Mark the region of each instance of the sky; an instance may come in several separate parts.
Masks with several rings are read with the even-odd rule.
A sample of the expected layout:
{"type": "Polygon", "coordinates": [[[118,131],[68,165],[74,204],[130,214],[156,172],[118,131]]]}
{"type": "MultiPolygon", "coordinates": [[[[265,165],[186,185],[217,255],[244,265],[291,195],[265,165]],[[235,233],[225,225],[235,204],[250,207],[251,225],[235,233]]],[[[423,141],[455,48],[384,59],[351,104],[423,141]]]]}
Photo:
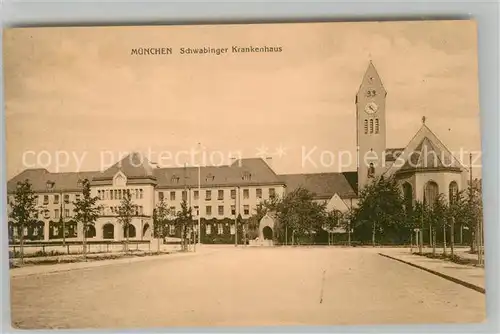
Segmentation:
{"type": "Polygon", "coordinates": [[[339,151],[356,152],[356,119],[355,96],[370,61],[374,64],[387,91],[387,147],[404,147],[422,125],[422,116],[426,116],[426,124],[451,151],[480,152],[480,140],[477,59],[477,32],[475,21],[412,21],[406,22],[321,23],[189,26],[43,28],[17,28],[4,31],[4,64],[7,159],[7,177],[11,178],[27,167],[46,168],[51,171],[99,170],[116,161],[127,152],[139,151],[165,167],[193,163],[187,154],[178,153],[199,148],[215,163],[229,163],[232,155],[239,154],[243,157],[272,157],[270,162],[277,173],[307,173],[355,170],[355,161],[337,161],[339,151]],[[282,52],[211,55],[179,55],[180,47],[228,47],[230,53],[232,45],[241,47],[254,46],[282,46],[282,52]],[[140,56],[131,55],[131,49],[142,47],[173,47],[173,55],[140,56]]]}

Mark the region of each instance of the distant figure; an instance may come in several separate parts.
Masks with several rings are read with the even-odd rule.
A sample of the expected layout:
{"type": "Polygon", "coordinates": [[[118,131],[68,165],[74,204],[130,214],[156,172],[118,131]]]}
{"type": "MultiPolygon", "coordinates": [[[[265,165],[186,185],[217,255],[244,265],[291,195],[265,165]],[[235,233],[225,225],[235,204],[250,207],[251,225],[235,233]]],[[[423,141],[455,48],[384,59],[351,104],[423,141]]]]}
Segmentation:
{"type": "Polygon", "coordinates": [[[375,176],[375,170],[374,165],[375,164],[371,163],[369,165],[367,176],[369,178],[374,178],[375,176]]]}

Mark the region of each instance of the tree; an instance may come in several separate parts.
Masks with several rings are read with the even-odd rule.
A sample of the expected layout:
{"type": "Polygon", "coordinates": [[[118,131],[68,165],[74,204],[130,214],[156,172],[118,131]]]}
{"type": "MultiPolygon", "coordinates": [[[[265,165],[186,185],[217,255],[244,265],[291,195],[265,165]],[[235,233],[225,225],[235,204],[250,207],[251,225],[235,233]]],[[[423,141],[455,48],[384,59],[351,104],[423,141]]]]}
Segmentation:
{"type": "Polygon", "coordinates": [[[74,208],[74,218],[77,223],[79,222],[82,224],[83,236],[83,252],[84,258],[86,261],[86,255],[87,249],[86,242],[86,238],[89,226],[93,226],[99,215],[102,206],[97,205],[99,198],[91,196],[90,182],[87,178],[82,181],[82,195],[80,198],[73,202],[74,208]]]}
{"type": "Polygon", "coordinates": [[[125,244],[125,252],[128,252],[129,248],[128,249],[129,239],[129,231],[133,216],[136,215],[137,206],[133,203],[132,198],[130,191],[125,191],[122,199],[118,208],[118,221],[123,227],[125,234],[126,241],[125,244]]]}
{"type": "Polygon", "coordinates": [[[300,244],[300,240],[306,236],[311,236],[321,230],[325,219],[325,213],[326,203],[318,203],[314,201],[314,194],[303,188],[299,187],[286,195],[283,199],[276,203],[276,214],[279,224],[279,231],[278,236],[280,240],[286,244],[288,243],[288,235],[290,231],[292,235],[292,245],[296,240],[300,244]]]}
{"type": "Polygon", "coordinates": [[[19,232],[20,238],[20,252],[21,262],[24,263],[24,230],[35,223],[39,212],[36,206],[37,200],[37,196],[33,193],[32,186],[28,179],[23,182],[18,182],[13,202],[10,203],[11,207],[10,218],[12,218],[14,222],[14,227],[19,232]]]}
{"type": "Polygon", "coordinates": [[[180,227],[181,235],[181,243],[183,251],[187,251],[187,241],[188,227],[192,224],[193,220],[192,215],[192,208],[187,206],[187,201],[184,199],[181,203],[181,210],[177,212],[176,217],[176,225],[180,227]]]}
{"type": "Polygon", "coordinates": [[[401,236],[405,234],[408,235],[407,231],[401,231],[405,215],[404,210],[403,201],[397,181],[393,178],[386,178],[381,177],[369,184],[360,191],[358,206],[356,212],[354,231],[358,239],[362,241],[367,241],[371,238],[372,245],[375,245],[377,236],[380,236],[381,241],[390,241],[388,242],[400,241],[401,236]]]}
{"type": "Polygon", "coordinates": [[[343,213],[339,210],[334,209],[334,210],[326,212],[325,216],[325,220],[322,228],[328,232],[328,243],[329,245],[333,243],[333,230],[340,227],[344,227],[342,222],[344,218],[343,217],[343,213]]]}
{"type": "MultiPolygon", "coordinates": [[[[169,216],[173,213],[171,211],[168,207],[166,202],[162,199],[157,205],[153,212],[153,237],[159,239],[165,237],[164,233],[165,227],[168,221],[169,216]]],[[[160,246],[160,242],[158,239],[158,253],[160,246]]]]}

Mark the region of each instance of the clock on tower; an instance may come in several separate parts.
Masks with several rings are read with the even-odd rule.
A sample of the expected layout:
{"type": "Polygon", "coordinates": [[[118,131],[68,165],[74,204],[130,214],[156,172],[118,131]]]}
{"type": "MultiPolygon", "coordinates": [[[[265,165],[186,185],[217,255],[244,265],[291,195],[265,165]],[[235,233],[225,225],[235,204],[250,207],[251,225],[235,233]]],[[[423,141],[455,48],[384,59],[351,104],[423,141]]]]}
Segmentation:
{"type": "Polygon", "coordinates": [[[383,165],[384,159],[383,155],[386,148],[385,103],[387,93],[377,72],[371,60],[364,75],[356,97],[357,133],[358,161],[358,190],[360,190],[370,182],[380,176],[385,169],[383,165]]]}

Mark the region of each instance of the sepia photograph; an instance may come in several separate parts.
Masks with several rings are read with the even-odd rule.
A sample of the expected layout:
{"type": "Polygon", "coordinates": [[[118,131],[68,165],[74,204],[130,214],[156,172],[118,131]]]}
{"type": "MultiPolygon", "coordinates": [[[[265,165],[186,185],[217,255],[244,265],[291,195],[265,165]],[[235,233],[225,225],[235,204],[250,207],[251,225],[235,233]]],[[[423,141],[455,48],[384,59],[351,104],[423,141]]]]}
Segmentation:
{"type": "Polygon", "coordinates": [[[7,211],[3,217],[3,233],[8,236],[11,326],[20,329],[139,329],[174,327],[391,325],[483,323],[486,319],[486,301],[477,31],[475,20],[397,21],[225,24],[152,26],[36,27],[4,29],[3,40],[7,194],[7,211]]]}

